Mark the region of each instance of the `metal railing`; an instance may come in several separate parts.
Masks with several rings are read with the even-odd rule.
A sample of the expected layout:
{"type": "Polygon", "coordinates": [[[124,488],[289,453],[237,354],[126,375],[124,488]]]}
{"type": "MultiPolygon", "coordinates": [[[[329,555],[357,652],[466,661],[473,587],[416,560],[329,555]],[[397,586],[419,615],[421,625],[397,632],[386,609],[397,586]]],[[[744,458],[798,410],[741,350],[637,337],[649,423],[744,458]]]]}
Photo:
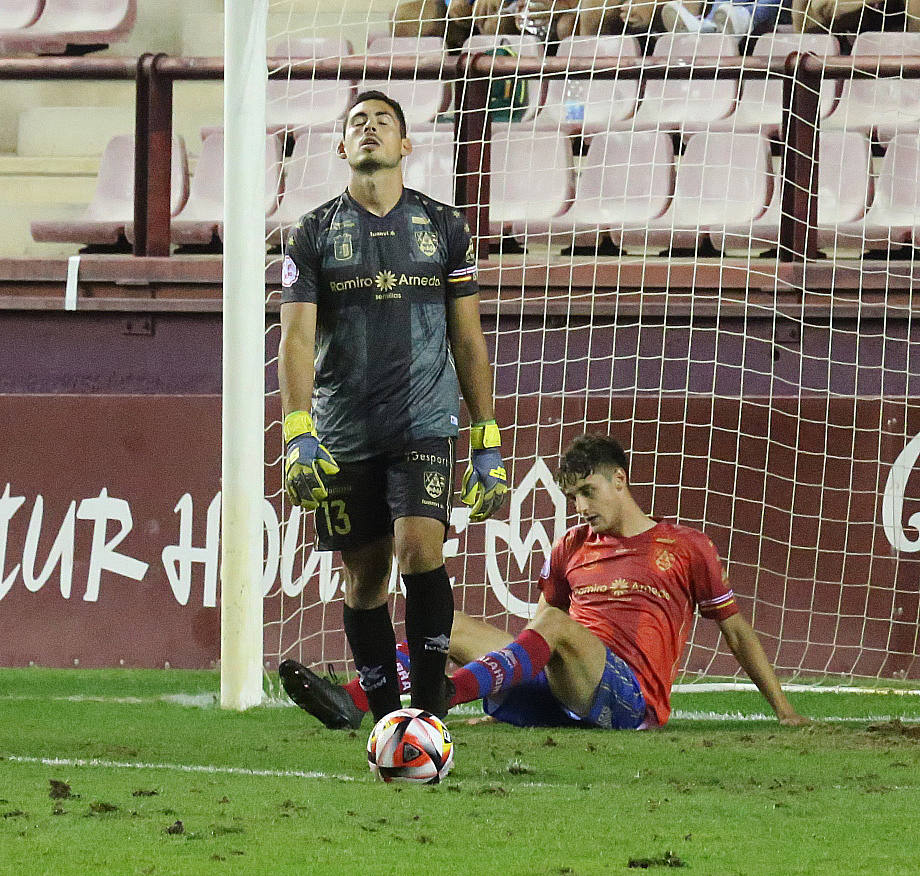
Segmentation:
{"type": "MultiPolygon", "coordinates": [[[[784,155],[781,198],[780,260],[785,263],[816,260],[820,89],[822,80],[892,77],[920,78],[920,56],[838,56],[821,58],[810,53],[792,53],[787,58],[737,57],[698,58],[691,64],[674,64],[661,57],[532,58],[500,56],[479,52],[441,59],[359,56],[317,60],[268,59],[269,78],[279,80],[441,79],[455,82],[456,204],[467,211],[472,233],[479,238],[479,258],[488,258],[490,139],[489,87],[495,77],[537,78],[542,81],[567,78],[636,80],[665,79],[758,79],[782,75],[784,89],[781,137],[784,155]]],[[[170,195],[173,85],[177,81],[222,80],[224,73],[223,58],[184,58],[148,53],[136,58],[66,58],[0,59],[0,80],[132,80],[136,81],[135,256],[169,256],[170,244],[170,195]]]]}

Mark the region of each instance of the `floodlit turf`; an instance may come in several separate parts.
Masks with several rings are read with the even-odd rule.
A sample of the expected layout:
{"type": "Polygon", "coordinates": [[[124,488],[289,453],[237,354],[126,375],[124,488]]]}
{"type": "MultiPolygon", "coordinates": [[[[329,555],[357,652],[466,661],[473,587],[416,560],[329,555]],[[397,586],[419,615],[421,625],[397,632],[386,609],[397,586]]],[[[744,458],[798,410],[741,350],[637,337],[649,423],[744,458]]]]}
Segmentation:
{"type": "Polygon", "coordinates": [[[46,670],[0,670],[0,874],[418,874],[603,874],[672,869],[694,874],[910,874],[920,871],[920,841],[915,825],[920,799],[920,696],[895,694],[792,694],[798,709],[814,716],[845,719],[798,730],[734,716],[763,713],[765,704],[755,692],[689,693],[674,696],[679,715],[717,714],[713,719],[676,718],[664,731],[649,733],[519,729],[450,719],[457,745],[455,771],[438,787],[385,786],[367,772],[364,748],[370,720],[358,732],[328,731],[296,708],[263,707],[238,715],[211,706],[219,682],[213,673],[46,670]]]}

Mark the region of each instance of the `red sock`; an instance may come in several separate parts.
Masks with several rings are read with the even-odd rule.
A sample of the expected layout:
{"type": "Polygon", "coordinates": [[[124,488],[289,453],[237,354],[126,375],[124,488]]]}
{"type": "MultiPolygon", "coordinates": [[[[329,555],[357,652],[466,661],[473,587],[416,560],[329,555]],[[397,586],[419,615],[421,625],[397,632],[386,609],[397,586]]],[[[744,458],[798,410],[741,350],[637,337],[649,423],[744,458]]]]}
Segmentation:
{"type": "Polygon", "coordinates": [[[501,650],[491,652],[459,669],[451,676],[455,689],[450,706],[479,699],[506,689],[516,684],[533,679],[548,663],[552,652],[546,640],[533,629],[525,629],[515,640],[501,650]]]}

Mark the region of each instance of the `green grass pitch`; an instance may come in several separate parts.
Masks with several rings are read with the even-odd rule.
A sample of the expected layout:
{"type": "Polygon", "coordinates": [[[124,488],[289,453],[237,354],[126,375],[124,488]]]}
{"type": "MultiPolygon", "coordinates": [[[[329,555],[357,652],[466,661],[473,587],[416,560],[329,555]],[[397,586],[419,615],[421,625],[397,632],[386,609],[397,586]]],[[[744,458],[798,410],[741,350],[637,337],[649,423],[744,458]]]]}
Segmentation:
{"type": "Polygon", "coordinates": [[[493,724],[468,725],[469,713],[450,718],[456,744],[456,766],[444,784],[432,787],[383,785],[369,776],[364,748],[371,721],[356,732],[327,731],[297,708],[266,706],[243,713],[224,712],[213,705],[219,681],[213,672],[0,669],[0,874],[406,874],[540,876],[674,870],[690,874],[871,874],[920,873],[920,696],[908,693],[792,693],[798,710],[823,721],[805,729],[787,729],[761,717],[766,704],[752,691],[675,693],[675,717],[665,730],[645,733],[510,728],[493,724]]]}

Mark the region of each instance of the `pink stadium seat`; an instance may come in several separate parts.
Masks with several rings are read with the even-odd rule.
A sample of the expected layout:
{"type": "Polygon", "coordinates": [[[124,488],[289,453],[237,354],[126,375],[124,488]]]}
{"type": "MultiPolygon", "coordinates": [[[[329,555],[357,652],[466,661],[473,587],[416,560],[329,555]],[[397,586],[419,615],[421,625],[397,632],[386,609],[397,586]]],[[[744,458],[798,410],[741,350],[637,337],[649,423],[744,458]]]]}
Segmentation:
{"type": "MultiPolygon", "coordinates": [[[[211,242],[215,233],[222,238],[224,206],[224,133],[220,130],[212,133],[204,140],[190,188],[188,200],[184,208],[171,222],[171,237],[173,242],[179,244],[206,244],[211,242]]],[[[277,207],[281,173],[282,146],[280,138],[274,135],[268,135],[266,143],[265,214],[270,216],[277,207]]],[[[133,240],[133,228],[130,224],[125,231],[129,240],[133,240]]]]}
{"type": "Polygon", "coordinates": [[[547,243],[554,246],[595,246],[601,234],[625,226],[638,226],[660,217],[668,207],[674,186],[674,160],[672,138],[666,133],[649,131],[601,133],[592,139],[577,181],[573,204],[567,212],[549,222],[515,223],[512,230],[520,242],[547,243]]]}
{"type": "MultiPolygon", "coordinates": [[[[353,95],[353,83],[346,80],[270,80],[267,87],[267,104],[266,109],[268,130],[274,132],[286,129],[296,130],[302,127],[314,127],[325,124],[334,127],[337,120],[342,118],[353,95]]],[[[271,48],[270,54],[284,58],[336,58],[352,55],[352,44],[345,38],[292,38],[275,43],[271,48]]]]}
{"type": "MultiPolygon", "coordinates": [[[[528,35],[489,35],[479,34],[470,37],[463,43],[462,50],[469,53],[488,52],[501,45],[509,47],[521,57],[534,58],[542,58],[544,54],[544,44],[532,36],[528,35]]],[[[541,90],[541,83],[537,78],[528,79],[528,108],[519,121],[524,122],[530,121],[536,114],[540,104],[541,90]]]]}
{"type": "MultiPolygon", "coordinates": [[[[434,120],[436,115],[448,108],[450,97],[449,84],[443,80],[420,79],[416,80],[379,80],[363,79],[358,85],[358,92],[373,89],[381,90],[400,103],[404,111],[410,132],[417,126],[434,120]]],[[[378,37],[368,45],[368,55],[390,57],[396,56],[429,60],[435,59],[443,62],[446,58],[443,40],[438,37],[402,38],[378,37]]]]}
{"type": "MultiPolygon", "coordinates": [[[[821,248],[861,245],[853,240],[854,234],[857,238],[872,190],[870,172],[871,152],[868,137],[857,132],[828,131],[821,134],[819,147],[818,244],[821,248]],[[859,223],[857,228],[852,227],[853,223],[859,223]]],[[[714,246],[720,250],[739,250],[757,253],[772,249],[778,245],[782,195],[780,183],[776,182],[768,209],[761,217],[745,222],[712,229],[710,236],[714,246]]]]}
{"type": "Polygon", "coordinates": [[[405,186],[422,192],[439,201],[454,205],[454,171],[455,161],[453,128],[440,127],[432,131],[427,131],[409,135],[414,148],[403,164],[405,186]]]}
{"type": "Polygon", "coordinates": [[[30,25],[14,30],[0,31],[0,52],[34,52],[42,54],[66,53],[68,46],[84,46],[107,45],[125,39],[131,32],[135,24],[137,11],[137,0],[44,0],[44,5],[39,18],[30,25]]]}
{"type": "Polygon", "coordinates": [[[920,145],[917,135],[899,133],[889,142],[875,186],[875,197],[862,222],[848,224],[839,229],[839,234],[849,243],[855,240],[858,248],[866,250],[889,250],[917,240],[920,232],[920,145]]]}
{"type": "MultiPolygon", "coordinates": [[[[734,79],[717,80],[707,79],[665,79],[647,79],[639,106],[633,119],[620,123],[619,127],[683,130],[691,131],[704,128],[711,122],[728,117],[733,111],[738,91],[738,81],[734,79]]],[[[736,57],[738,53],[737,39],[727,34],[666,34],[658,38],[654,51],[655,58],[664,59],[668,65],[683,66],[693,63],[697,58],[720,57],[736,57]]]]}
{"type": "MultiPolygon", "coordinates": [[[[118,135],[110,141],[103,152],[94,197],[80,218],[74,221],[40,221],[31,223],[31,232],[34,240],[42,242],[67,242],[89,244],[117,244],[134,217],[134,137],[130,135],[118,135]]],[[[171,186],[171,213],[174,217],[183,207],[188,196],[188,165],[184,141],[177,137],[173,139],[171,186]]]]}
{"type": "Polygon", "coordinates": [[[647,223],[636,223],[621,230],[612,229],[611,238],[625,250],[662,250],[671,247],[685,248],[694,246],[700,237],[713,226],[748,224],[764,213],[772,195],[773,180],[770,165],[769,141],[760,134],[706,133],[692,135],[677,169],[674,198],[669,208],[662,216],[647,223]]]}
{"type": "MultiPolygon", "coordinates": [[[[536,119],[537,127],[560,128],[571,133],[591,134],[609,129],[610,123],[628,118],[633,114],[638,98],[638,80],[587,79],[555,80],[549,80],[545,102],[536,119]]],[[[560,42],[556,58],[634,57],[640,55],[638,41],[634,36],[604,36],[591,38],[566,38],[560,42]]]]}
{"type": "Polygon", "coordinates": [[[350,173],[348,163],[337,155],[336,149],[341,138],[338,133],[308,130],[296,139],[293,154],[285,161],[285,181],[284,192],[277,210],[266,222],[266,232],[275,243],[283,230],[296,224],[303,215],[343,192],[348,184],[350,173]]]}
{"type": "MultiPolygon", "coordinates": [[[[771,138],[777,137],[782,123],[782,109],[783,85],[781,77],[771,76],[765,79],[747,78],[742,79],[740,96],[733,115],[726,120],[713,122],[709,130],[727,130],[760,132],[771,138]]],[[[753,56],[765,58],[784,58],[794,52],[811,52],[822,58],[840,54],[838,38],[828,34],[769,33],[759,37],[754,48],[753,56]]],[[[838,88],[837,81],[827,80],[822,83],[820,101],[820,115],[823,119],[831,113],[838,88]]]]}
{"type": "Polygon", "coordinates": [[[570,204],[574,191],[573,155],[570,142],[563,132],[535,129],[532,124],[496,124],[492,124],[490,197],[490,227],[493,234],[511,227],[514,222],[546,222],[565,211],[570,204]]]}
{"type": "MultiPolygon", "coordinates": [[[[837,109],[824,121],[824,127],[864,131],[875,130],[880,140],[885,142],[901,131],[910,132],[920,131],[920,91],[915,80],[893,77],[888,79],[844,81],[837,109]]],[[[920,33],[865,32],[857,35],[852,50],[852,55],[920,55],[920,33]]]]}
{"type": "Polygon", "coordinates": [[[41,13],[45,0],[0,0],[0,32],[19,29],[27,27],[35,22],[41,13]]]}

